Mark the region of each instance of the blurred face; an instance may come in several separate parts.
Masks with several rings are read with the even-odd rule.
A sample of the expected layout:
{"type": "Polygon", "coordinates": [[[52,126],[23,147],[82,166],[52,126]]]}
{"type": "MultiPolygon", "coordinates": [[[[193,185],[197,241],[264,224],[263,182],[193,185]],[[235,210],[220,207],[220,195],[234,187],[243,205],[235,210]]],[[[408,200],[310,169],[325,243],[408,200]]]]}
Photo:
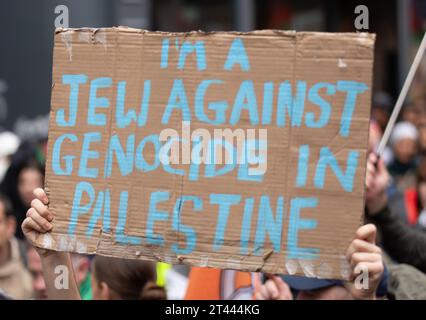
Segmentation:
{"type": "Polygon", "coordinates": [[[15,221],[13,217],[7,217],[4,205],[0,200],[0,249],[7,245],[8,244],[8,240],[12,237],[15,231],[14,229],[15,227],[15,221]]]}
{"type": "Polygon", "coordinates": [[[35,299],[47,299],[46,287],[42,271],[42,265],[41,260],[38,254],[34,248],[30,248],[27,253],[28,263],[28,268],[33,278],[33,290],[35,293],[35,299]]]}
{"type": "Polygon", "coordinates": [[[41,173],[37,169],[33,168],[26,168],[21,171],[18,178],[18,190],[20,197],[25,205],[29,208],[33,199],[34,199],[33,190],[37,188],[41,188],[43,185],[43,177],[41,173]]]}
{"type": "Polygon", "coordinates": [[[381,108],[373,108],[372,113],[373,120],[374,118],[383,130],[386,126],[389,119],[389,117],[388,113],[381,108]]]}
{"type": "Polygon", "coordinates": [[[332,286],[326,288],[315,290],[307,291],[303,291],[299,292],[296,298],[298,300],[348,300],[352,299],[352,298],[349,292],[345,287],[341,286],[332,286]]]}
{"type": "Polygon", "coordinates": [[[401,139],[396,142],[393,146],[394,153],[397,160],[402,163],[405,164],[409,163],[414,157],[416,155],[417,149],[417,143],[415,140],[409,139],[401,139]]]}
{"type": "Polygon", "coordinates": [[[415,125],[417,125],[419,120],[419,117],[415,109],[411,108],[407,109],[406,108],[402,116],[402,120],[405,121],[410,122],[415,125]]]}

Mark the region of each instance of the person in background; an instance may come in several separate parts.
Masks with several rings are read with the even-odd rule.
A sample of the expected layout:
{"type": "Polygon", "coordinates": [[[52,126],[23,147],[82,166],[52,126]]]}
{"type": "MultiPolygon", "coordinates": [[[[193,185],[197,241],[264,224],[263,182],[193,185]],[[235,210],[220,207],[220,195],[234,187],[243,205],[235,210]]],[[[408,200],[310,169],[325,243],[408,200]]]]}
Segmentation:
{"type": "MultiPolygon", "coordinates": [[[[31,150],[28,150],[21,146],[21,150],[16,153],[11,165],[6,174],[3,182],[0,187],[0,190],[10,199],[15,217],[18,225],[21,225],[25,217],[26,212],[30,207],[34,197],[32,191],[36,188],[42,187],[44,183],[44,165],[34,158],[31,150]]],[[[19,240],[24,238],[21,228],[16,228],[16,236],[19,240]]]]}
{"type": "Polygon", "coordinates": [[[43,300],[47,299],[47,293],[46,286],[43,275],[43,271],[41,259],[36,249],[31,245],[27,245],[27,259],[28,269],[32,277],[32,286],[34,294],[34,298],[38,300],[43,300]]]}
{"type": "Polygon", "coordinates": [[[417,159],[416,157],[418,149],[418,132],[416,127],[409,122],[398,122],[395,126],[391,136],[391,146],[393,154],[393,158],[388,167],[389,172],[393,178],[395,187],[399,190],[402,191],[409,187],[413,186],[415,183],[415,174],[417,163],[417,159]]]}
{"type": "Polygon", "coordinates": [[[392,100],[389,94],[385,92],[378,92],[374,94],[373,99],[371,115],[372,119],[376,121],[380,127],[381,131],[384,132],[390,116],[392,108],[392,100]]]}
{"type": "Polygon", "coordinates": [[[166,300],[166,293],[164,289],[156,284],[156,276],[155,263],[138,260],[130,260],[99,256],[95,256],[93,263],[93,270],[92,285],[94,298],[98,300],[119,300],[123,299],[130,300],[166,300]]]}
{"type": "MultiPolygon", "coordinates": [[[[389,209],[397,215],[401,217],[404,221],[410,225],[426,228],[426,201],[426,155],[421,158],[419,165],[416,169],[415,185],[404,190],[399,190],[394,186],[390,186],[387,188],[389,209]]],[[[373,119],[370,124],[369,139],[369,152],[376,152],[382,136],[378,125],[373,119]]],[[[387,162],[388,154],[385,152],[381,157],[381,158],[385,164],[387,162]]],[[[389,148],[384,150],[386,151],[390,149],[389,148]]]]}
{"type": "MultiPolygon", "coordinates": [[[[164,288],[158,286],[156,282],[156,274],[155,263],[138,260],[129,260],[98,256],[94,256],[92,263],[92,274],[91,278],[93,295],[93,299],[98,300],[136,299],[141,300],[163,300],[167,298],[164,288]]],[[[59,252],[36,248],[41,260],[46,288],[47,297],[50,299],[81,299],[75,274],[72,267],[72,259],[70,254],[65,252],[59,252]],[[69,276],[69,290],[62,290],[55,287],[55,281],[56,275],[54,271],[57,265],[63,265],[70,271],[69,276]]],[[[27,216],[22,225],[23,232],[30,242],[34,242],[38,235],[51,231],[53,227],[53,216],[47,207],[48,199],[43,189],[39,188],[34,190],[34,194],[36,198],[31,204],[31,208],[27,211],[27,216]]]]}
{"type": "Polygon", "coordinates": [[[415,185],[402,191],[391,193],[393,192],[388,192],[388,202],[390,210],[402,219],[406,223],[411,226],[426,230],[426,158],[422,158],[416,171],[415,181],[415,185]]]}
{"type": "Polygon", "coordinates": [[[426,232],[409,226],[393,212],[389,208],[387,188],[389,184],[389,175],[382,160],[378,158],[376,154],[370,153],[367,164],[366,187],[366,215],[369,220],[375,224],[380,232],[381,238],[381,244],[386,252],[397,262],[411,265],[426,274],[426,232]]]}
{"type": "Polygon", "coordinates": [[[366,219],[376,225],[379,231],[380,237],[380,245],[383,247],[389,273],[389,295],[397,299],[426,299],[426,255],[426,235],[424,231],[414,228],[401,219],[401,213],[397,210],[405,210],[397,207],[391,201],[387,187],[389,183],[389,175],[383,161],[377,157],[375,153],[371,153],[368,158],[366,180],[366,219]]]}
{"type": "Polygon", "coordinates": [[[42,186],[44,182],[44,171],[38,163],[34,161],[27,161],[22,167],[18,174],[17,188],[20,199],[25,207],[29,208],[31,206],[31,202],[34,198],[33,192],[34,188],[38,188],[42,186]]]}
{"type": "MultiPolygon", "coordinates": [[[[71,261],[77,285],[82,300],[92,300],[92,295],[91,279],[90,268],[91,262],[88,256],[77,254],[71,254],[71,261]]],[[[27,252],[28,268],[32,276],[32,283],[34,294],[34,299],[41,300],[48,299],[46,285],[43,274],[42,261],[36,249],[32,245],[28,245],[27,252]]]]}
{"type": "Polygon", "coordinates": [[[420,123],[421,115],[417,106],[414,103],[410,103],[403,106],[401,113],[401,122],[408,122],[412,124],[417,127],[420,123]]]}
{"type": "Polygon", "coordinates": [[[10,204],[7,198],[0,194],[0,288],[9,296],[15,299],[27,299],[32,298],[31,277],[25,266],[25,258],[23,248],[14,236],[16,225],[16,221],[12,213],[10,204]]]}

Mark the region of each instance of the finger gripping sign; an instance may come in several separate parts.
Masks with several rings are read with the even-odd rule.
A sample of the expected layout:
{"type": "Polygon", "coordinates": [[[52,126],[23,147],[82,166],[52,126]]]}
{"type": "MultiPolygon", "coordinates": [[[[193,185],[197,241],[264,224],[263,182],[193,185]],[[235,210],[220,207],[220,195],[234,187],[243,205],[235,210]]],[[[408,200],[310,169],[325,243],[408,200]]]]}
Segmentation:
{"type": "Polygon", "coordinates": [[[54,250],[98,254],[124,258],[145,259],[202,266],[343,279],[348,277],[345,253],[362,219],[374,44],[375,35],[363,33],[297,33],[293,31],[258,31],[247,33],[164,33],[119,27],[104,29],[57,29],[55,35],[52,93],[46,178],[46,189],[55,218],[53,231],[36,239],[36,245],[54,250]]]}

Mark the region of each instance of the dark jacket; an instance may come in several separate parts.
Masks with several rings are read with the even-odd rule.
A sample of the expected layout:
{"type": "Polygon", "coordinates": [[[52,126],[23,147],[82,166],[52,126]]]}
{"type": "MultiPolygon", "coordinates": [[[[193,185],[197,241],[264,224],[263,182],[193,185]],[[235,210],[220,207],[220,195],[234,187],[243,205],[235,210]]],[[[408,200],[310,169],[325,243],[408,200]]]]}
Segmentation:
{"type": "Polygon", "coordinates": [[[368,215],[369,219],[376,225],[381,235],[381,243],[385,251],[395,260],[400,263],[404,263],[409,264],[426,273],[426,232],[413,228],[405,223],[394,214],[391,213],[387,206],[378,213],[374,215],[368,215]]]}

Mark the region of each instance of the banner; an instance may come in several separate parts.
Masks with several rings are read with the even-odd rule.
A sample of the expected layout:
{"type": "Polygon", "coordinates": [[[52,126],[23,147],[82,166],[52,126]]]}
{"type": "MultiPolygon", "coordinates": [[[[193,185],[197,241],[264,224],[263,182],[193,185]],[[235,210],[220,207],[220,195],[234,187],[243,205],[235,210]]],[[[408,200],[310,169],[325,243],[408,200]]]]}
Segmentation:
{"type": "Polygon", "coordinates": [[[37,245],[54,250],[153,260],[219,268],[294,274],[325,278],[347,279],[349,270],[345,257],[346,250],[362,220],[374,45],[374,35],[363,33],[317,33],[286,31],[225,32],[209,33],[176,33],[154,32],[120,27],[105,29],[56,29],[54,52],[52,98],[46,171],[46,189],[55,218],[53,232],[38,237],[37,245]]]}

